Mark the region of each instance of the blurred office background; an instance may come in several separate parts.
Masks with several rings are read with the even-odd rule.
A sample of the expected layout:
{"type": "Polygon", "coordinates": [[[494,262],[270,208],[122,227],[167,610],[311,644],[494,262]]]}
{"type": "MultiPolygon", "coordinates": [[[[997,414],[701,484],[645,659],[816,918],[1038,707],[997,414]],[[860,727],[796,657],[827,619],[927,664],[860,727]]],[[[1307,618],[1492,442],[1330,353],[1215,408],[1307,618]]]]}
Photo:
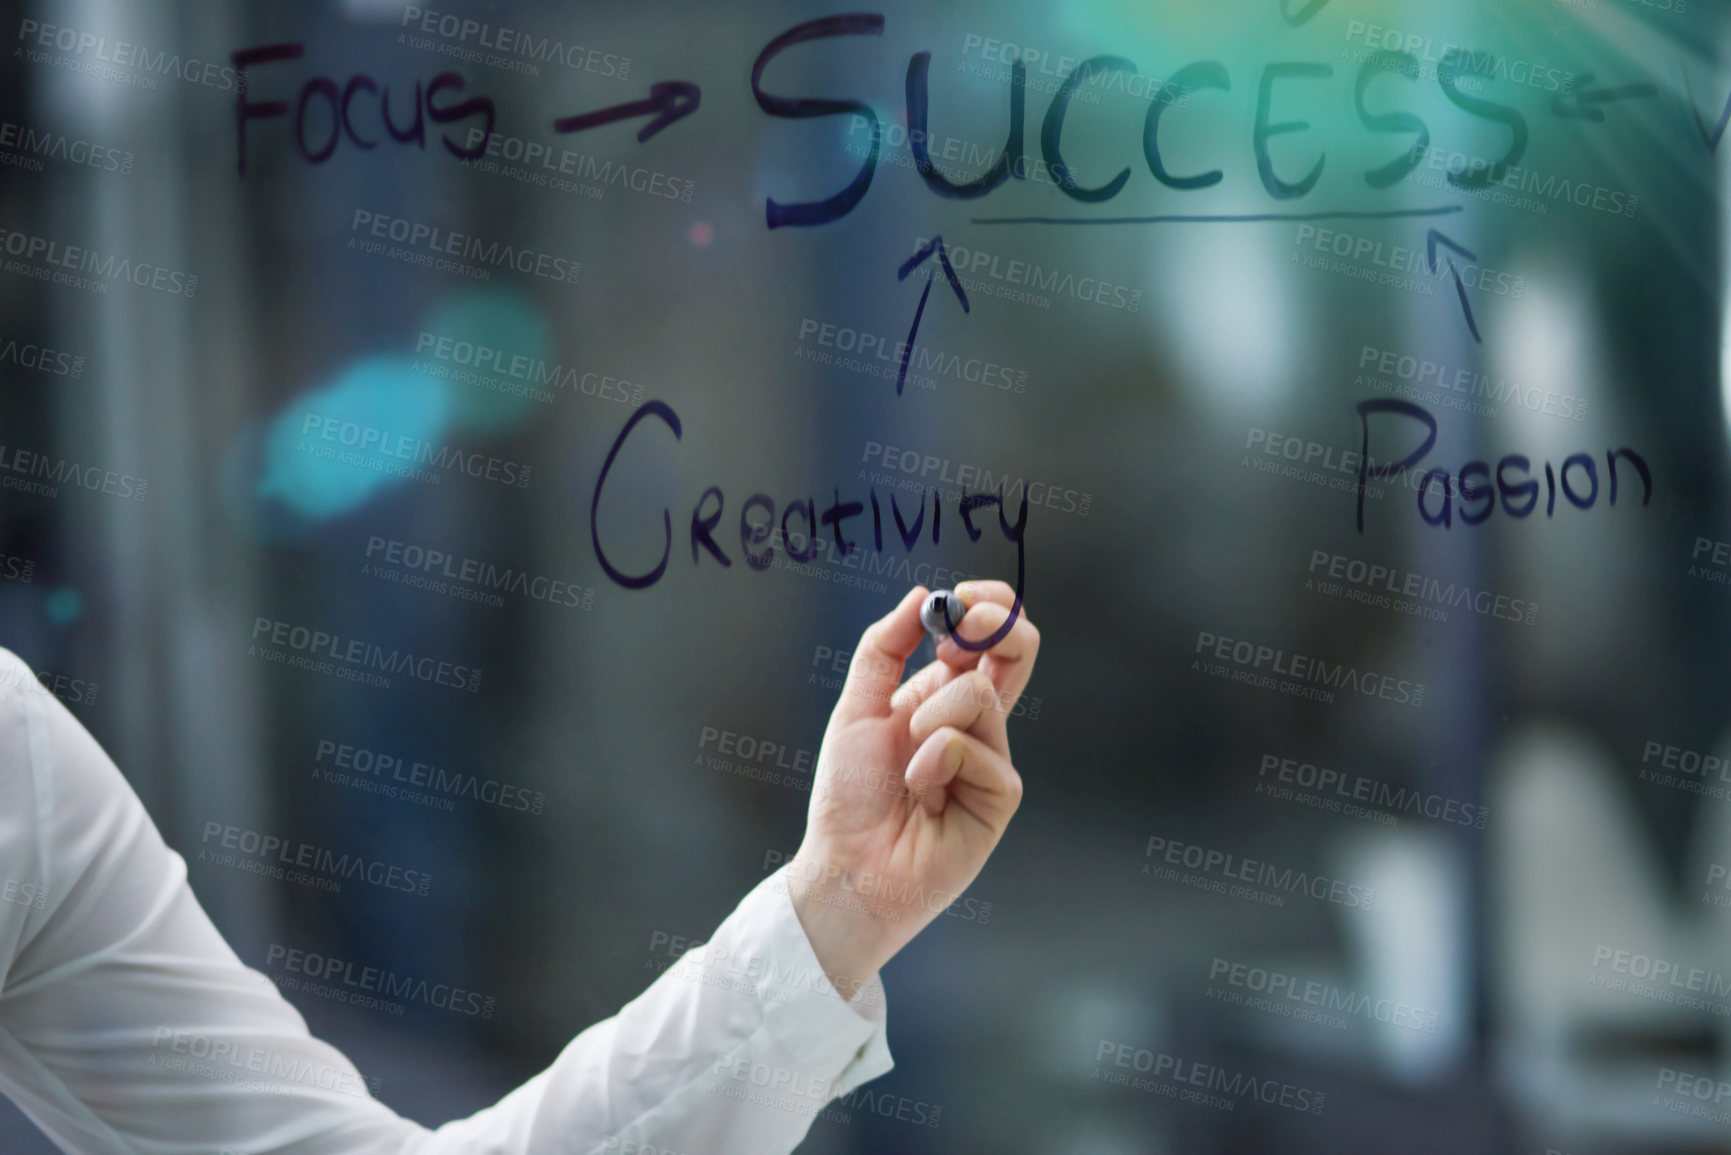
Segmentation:
{"type": "MultiPolygon", "coordinates": [[[[38,669],[126,772],[239,955],[281,980],[292,949],[479,993],[488,1016],[408,1000],[397,1013],[284,990],[397,1110],[432,1125],[491,1103],[651,981],[679,939],[701,939],[800,837],[810,778],[786,767],[819,746],[842,653],[917,578],[820,557],[806,570],[740,565],[737,516],[747,497],[888,502],[990,475],[1029,490],[1025,598],[1045,642],[1011,741],[1027,790],[1021,813],[969,895],[885,969],[895,1071],[812,1127],[815,1152],[1726,1151],[1728,1103],[1677,1089],[1731,1081],[1731,889],[1731,797],[1712,797],[1726,743],[1726,456],[1722,13],[1708,4],[1276,2],[887,5],[882,33],[800,43],[767,65],[766,92],[858,102],[880,122],[881,154],[865,197],[828,225],[767,229],[764,202],[821,201],[853,180],[873,139],[864,112],[798,120],[768,115],[752,96],[752,63],[776,35],[841,8],[785,3],[148,3],[6,4],[0,223],[8,232],[0,277],[0,441],[19,480],[18,450],[148,485],[0,490],[0,639],[38,669]],[[1402,478],[1380,482],[1356,527],[1360,400],[1407,396],[1438,423],[1423,469],[1525,456],[1535,477],[1580,452],[1596,463],[1595,501],[1469,524],[1427,525],[1402,478]],[[204,858],[212,822],[362,854],[434,876],[425,897],[350,882],[333,894],[204,858]],[[260,656],[277,622],[482,670],[475,692],[398,675],[381,688],[260,656]],[[1004,145],[1016,58],[1026,66],[1023,174],[976,198],[938,196],[912,163],[903,97],[913,56],[929,52],[930,153],[957,184],[981,174],[1004,145]],[[1177,843],[1375,890],[1369,909],[1283,890],[1280,906],[1157,877],[1177,843]],[[437,484],[317,457],[327,419],[478,455],[526,486],[445,469],[437,484]],[[1323,1095],[1315,1112],[1230,1095],[1230,1110],[1113,1083],[1147,1052],[1323,1095]],[[1345,665],[1396,688],[1321,701],[1241,682],[1221,638],[1345,665]],[[433,765],[478,784],[414,800],[330,781],[333,747],[433,765]],[[621,570],[649,570],[673,530],[664,576],[636,591],[608,579],[591,544],[590,509],[603,462],[636,402],[671,405],[684,430],[640,422],[609,477],[598,529],[621,570]],[[644,117],[563,135],[554,120],[642,98],[664,79],[699,85],[701,108],[639,144],[644,117]],[[920,319],[925,360],[898,398],[894,364],[932,264],[896,269],[940,233],[970,288],[967,312],[937,277],[920,319]],[[1106,56],[1070,98],[1062,152],[1083,187],[1129,176],[1107,202],[1072,199],[1040,157],[1048,106],[1082,59],[1106,56]],[[977,218],[1376,213],[1447,208],[1448,216],[1096,224],[986,223],[977,218]],[[533,255],[480,277],[418,263],[454,232],[533,255]],[[1322,1022],[1241,1004],[1273,973],[1336,992],[1322,1022]],[[1363,813],[1308,805],[1286,760],[1367,783],[1363,813]],[[303,54],[253,66],[245,99],[287,102],[286,115],[240,118],[232,52],[290,42],[303,54]],[[1258,91],[1268,85],[1269,163],[1289,183],[1324,165],[1308,193],[1276,200],[1258,173],[1258,91]],[[458,348],[501,350],[554,373],[545,399],[509,391],[540,370],[462,365],[458,348]],[[496,102],[497,155],[461,162],[481,115],[451,111],[478,95],[496,102]],[[1520,141],[1519,171],[1476,193],[1448,181],[1520,141]],[[547,580],[477,601],[463,559],[547,580]],[[691,543],[690,513],[715,485],[722,565],[691,543]],[[1144,152],[1151,104],[1164,169],[1221,179],[1185,190],[1158,181],[1144,152]],[[378,575],[431,551],[459,559],[418,586],[378,575]],[[1651,465],[1651,504],[1624,456],[1613,507],[1606,453],[1624,447],[1651,465]],[[1417,142],[1419,121],[1433,150],[1386,188],[1367,182],[1417,142]],[[73,285],[45,280],[69,245],[96,253],[73,285]],[[378,89],[398,129],[428,107],[421,144],[382,131],[378,89]],[[337,92],[373,148],[360,148],[331,120],[337,92]],[[1701,979],[1631,990],[1660,963],[1701,979]]],[[[866,554],[1012,579],[1017,557],[987,513],[985,534],[866,554]]],[[[1395,460],[1419,445],[1412,418],[1372,418],[1373,455],[1395,460]]],[[[8,1106],[0,1147],[48,1149],[8,1106]]]]}

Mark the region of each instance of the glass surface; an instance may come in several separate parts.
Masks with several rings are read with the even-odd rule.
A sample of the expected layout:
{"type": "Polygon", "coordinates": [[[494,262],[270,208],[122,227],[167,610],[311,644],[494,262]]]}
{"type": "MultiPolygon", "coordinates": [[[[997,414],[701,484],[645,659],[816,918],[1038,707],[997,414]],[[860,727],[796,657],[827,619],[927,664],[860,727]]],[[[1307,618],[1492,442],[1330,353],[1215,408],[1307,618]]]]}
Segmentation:
{"type": "MultiPolygon", "coordinates": [[[[1019,576],[1042,653],[1008,728],[1024,801],[978,880],[883,970],[895,1069],[820,1114],[801,1152],[1686,1152],[1731,1150],[1731,766],[1726,704],[1731,547],[1726,390],[1727,8],[1700,0],[1308,0],[895,4],[840,15],[811,3],[0,2],[11,41],[0,83],[0,634],[123,768],[224,937],[365,1073],[377,1098],[429,1126],[478,1110],[548,1065],[569,1039],[634,996],[800,846],[819,745],[861,631],[914,587],[1019,576]],[[420,890],[271,877],[244,848],[272,838],[347,850],[432,880],[420,890]],[[309,961],[410,975],[475,998],[354,1001],[308,973],[309,961]]],[[[6,1106],[5,1151],[53,1149],[6,1106]]]]}

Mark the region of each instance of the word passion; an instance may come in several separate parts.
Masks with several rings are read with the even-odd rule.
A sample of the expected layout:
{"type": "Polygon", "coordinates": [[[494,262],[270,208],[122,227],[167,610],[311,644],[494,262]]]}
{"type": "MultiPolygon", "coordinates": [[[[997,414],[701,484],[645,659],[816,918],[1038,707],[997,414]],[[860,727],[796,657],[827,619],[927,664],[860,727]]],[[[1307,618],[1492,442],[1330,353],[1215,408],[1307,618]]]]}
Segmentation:
{"type": "MultiPolygon", "coordinates": [[[[1508,454],[1497,463],[1493,488],[1491,467],[1487,461],[1472,461],[1462,466],[1456,476],[1444,468],[1430,468],[1417,487],[1418,514],[1428,525],[1452,528],[1456,494],[1460,500],[1459,520],[1468,525],[1482,524],[1494,513],[1499,495],[1506,515],[1521,520],[1535,511],[1539,498],[1539,480],[1528,475],[1533,463],[1524,455],[1508,454]],[[1426,502],[1437,480],[1441,480],[1441,504],[1433,514],[1426,502]],[[1510,470],[1519,475],[1511,482],[1510,470]]],[[[1421,462],[1436,444],[1438,429],[1435,419],[1419,405],[1399,399],[1373,399],[1357,403],[1362,430],[1362,451],[1357,476],[1357,529],[1363,534],[1366,481],[1396,476],[1421,462]],[[1370,453],[1371,415],[1381,412],[1418,421],[1428,431],[1422,444],[1405,458],[1372,465],[1370,453]]],[[[1601,487],[1595,459],[1580,451],[1567,457],[1556,472],[1549,462],[1542,463],[1547,491],[1545,517],[1553,517],[1559,480],[1566,500],[1581,511],[1594,507],[1601,487]],[[1571,469],[1578,483],[1571,484],[1571,469]]],[[[1609,505],[1615,506],[1618,495],[1618,458],[1627,458],[1644,485],[1643,507],[1651,503],[1652,481],[1649,465],[1636,451],[1625,447],[1606,451],[1609,505]]]]}
{"type": "MultiPolygon", "coordinates": [[[[630,415],[609,450],[596,481],[591,507],[591,535],[596,558],[609,579],[628,589],[643,589],[658,583],[668,567],[673,537],[671,513],[663,507],[665,542],[662,557],[650,571],[628,575],[611,562],[601,542],[598,521],[603,489],[615,460],[637,423],[652,416],[664,422],[680,440],[683,424],[667,403],[651,399],[630,415]]],[[[812,498],[786,502],[780,521],[780,540],[791,561],[804,564],[817,556],[820,525],[831,529],[837,551],[845,558],[863,545],[846,537],[845,522],[864,515],[865,505],[857,501],[843,502],[836,487],[832,503],[820,514],[812,498]],[[804,523],[802,528],[790,524],[796,517],[804,523]]],[[[961,521],[971,541],[978,541],[983,533],[971,520],[979,509],[995,505],[999,524],[1006,538],[1018,547],[1014,602],[1007,620],[989,637],[974,642],[952,633],[951,638],[964,650],[982,652],[1007,637],[1021,611],[1025,572],[1024,543],[1029,500],[1024,490],[1016,524],[1005,521],[1002,486],[996,494],[963,492],[958,502],[961,521]]],[[[759,492],[749,495],[738,509],[739,552],[750,568],[761,573],[773,564],[776,503],[769,495],[759,492]],[[762,511],[763,520],[753,520],[753,511],[762,511]]],[[[700,546],[725,568],[733,563],[713,536],[724,515],[726,500],[721,487],[711,484],[694,503],[689,526],[689,539],[694,567],[700,563],[700,546]]],[[[892,492],[889,502],[895,528],[908,554],[921,537],[927,511],[924,490],[910,529],[892,492]]],[[[882,510],[874,487],[868,491],[874,550],[885,553],[882,510]]],[[[941,538],[942,500],[937,492],[931,490],[931,542],[936,546],[941,538]]]]}

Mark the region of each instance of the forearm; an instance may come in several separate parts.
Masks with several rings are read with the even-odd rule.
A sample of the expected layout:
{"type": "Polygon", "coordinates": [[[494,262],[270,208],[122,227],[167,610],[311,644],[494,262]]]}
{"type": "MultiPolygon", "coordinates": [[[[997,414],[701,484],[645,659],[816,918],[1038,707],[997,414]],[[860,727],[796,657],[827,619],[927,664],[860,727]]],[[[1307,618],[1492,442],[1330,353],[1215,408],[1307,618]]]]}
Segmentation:
{"type": "Polygon", "coordinates": [[[802,851],[784,868],[783,877],[791,903],[812,950],[829,981],[839,991],[856,991],[862,982],[857,976],[875,976],[897,950],[901,937],[883,915],[846,886],[840,869],[802,851]]]}
{"type": "Polygon", "coordinates": [[[348,1059],[308,1032],[304,1021],[269,980],[236,959],[187,886],[184,863],[163,841],[113,763],[57,702],[0,700],[0,875],[27,880],[41,906],[0,905],[0,1084],[71,1152],[264,1150],[302,1155],[560,1155],[597,1151],[759,1155],[792,1150],[829,1099],[890,1068],[881,988],[874,973],[837,993],[812,950],[778,874],[763,881],[719,927],[706,946],[689,952],[615,1016],[579,1034],[549,1068],[489,1109],[431,1132],[380,1105],[348,1059]]]}
{"type": "MultiPolygon", "coordinates": [[[[618,1014],[585,1030],[548,1069],[500,1104],[487,1127],[524,1132],[523,1154],[662,1151],[693,1155],[759,1155],[790,1151],[802,1140],[813,1119],[832,1098],[889,1069],[882,986],[875,977],[832,985],[803,933],[779,873],[752,890],[704,946],[689,951],[618,1014]]],[[[476,1127],[468,1119],[441,1129],[415,1155],[444,1155],[486,1149],[465,1146],[476,1127]]]]}

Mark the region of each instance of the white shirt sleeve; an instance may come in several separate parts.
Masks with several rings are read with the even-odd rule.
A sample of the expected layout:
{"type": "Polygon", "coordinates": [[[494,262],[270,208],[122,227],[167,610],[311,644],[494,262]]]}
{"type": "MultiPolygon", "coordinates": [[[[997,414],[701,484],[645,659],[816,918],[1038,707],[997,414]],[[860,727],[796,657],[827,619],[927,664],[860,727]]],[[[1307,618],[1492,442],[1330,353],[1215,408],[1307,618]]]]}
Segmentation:
{"type": "Polygon", "coordinates": [[[0,649],[0,1089],[65,1149],[79,1153],[367,1155],[770,1155],[793,1150],[825,1103],[890,1069],[882,985],[876,974],[856,992],[837,993],[825,978],[777,871],[749,893],[703,947],[688,952],[615,1016],[584,1030],[547,1069],[487,1109],[429,1132],[373,1099],[357,1070],[337,1049],[311,1036],[303,1019],[266,977],[241,963],[202,910],[187,884],[185,861],[165,844],[134,792],[96,742],[14,654],[0,649]]]}

